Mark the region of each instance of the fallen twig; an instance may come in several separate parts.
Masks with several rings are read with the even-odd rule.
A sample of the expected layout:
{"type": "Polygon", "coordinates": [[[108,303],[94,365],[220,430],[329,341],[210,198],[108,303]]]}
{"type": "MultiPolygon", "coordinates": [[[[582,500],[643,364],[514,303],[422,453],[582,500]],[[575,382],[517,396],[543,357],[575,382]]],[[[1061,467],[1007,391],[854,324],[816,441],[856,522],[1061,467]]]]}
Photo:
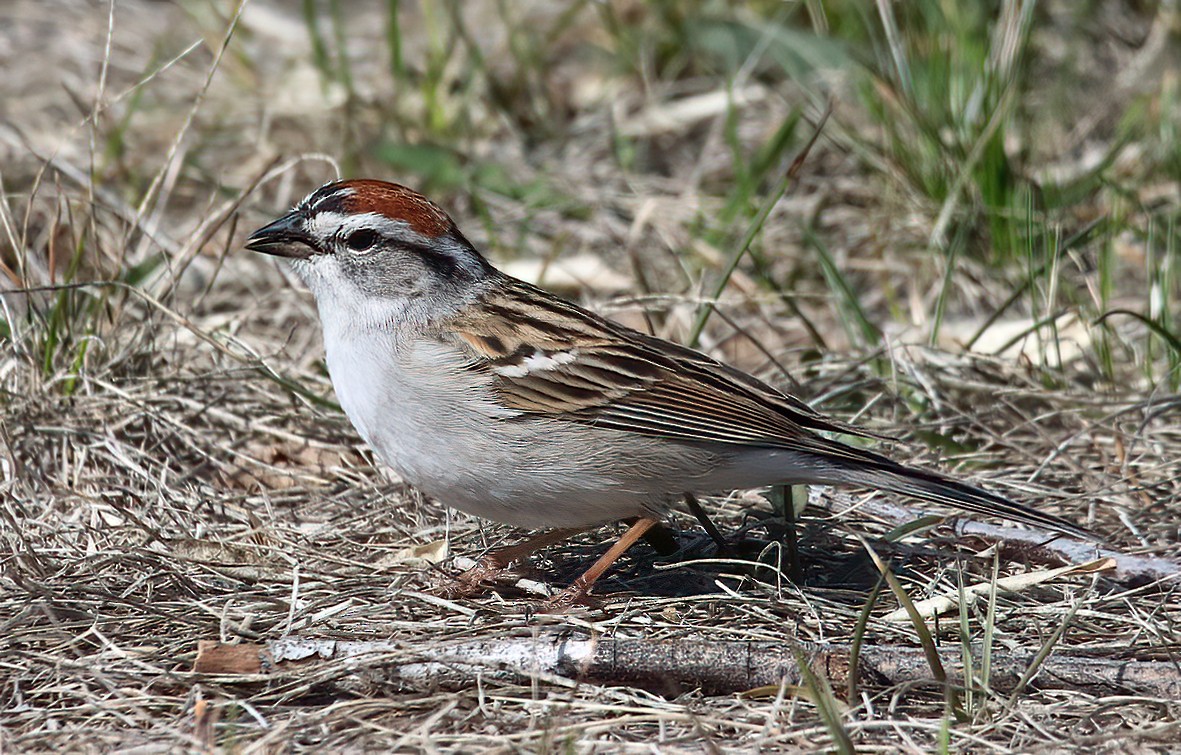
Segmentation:
{"type": "MultiPolygon", "coordinates": [[[[370,674],[379,673],[406,687],[462,689],[490,679],[513,682],[559,677],[567,680],[631,686],[672,694],[698,688],[707,694],[727,694],[799,681],[800,675],[791,642],[672,640],[597,637],[551,633],[533,637],[512,637],[463,642],[433,647],[412,646],[395,641],[342,641],[314,638],[286,637],[261,644],[201,642],[194,666],[195,672],[239,677],[223,681],[259,681],[278,672],[297,672],[305,663],[333,663],[370,674]]],[[[1058,653],[1044,660],[1029,686],[1045,689],[1062,689],[1097,694],[1132,694],[1174,699],[1181,695],[1181,668],[1170,662],[1111,659],[1058,653]]],[[[893,645],[861,647],[858,671],[862,686],[886,687],[907,684],[935,683],[922,649],[893,645]]],[[[813,671],[824,674],[836,689],[843,689],[850,670],[850,645],[799,643],[813,671]]],[[[995,693],[1012,690],[1038,654],[1036,650],[1004,651],[993,649],[989,685],[995,693]]],[[[940,649],[941,660],[952,684],[964,685],[961,647],[940,649]]],[[[974,648],[974,667],[979,668],[979,648],[974,648]]]]}
{"type": "MultiPolygon", "coordinates": [[[[1041,552],[1047,555],[1047,561],[1059,561],[1071,564],[1083,564],[1102,559],[1109,559],[1114,566],[1106,576],[1120,583],[1137,586],[1157,581],[1181,577],[1181,563],[1171,559],[1155,556],[1130,554],[1090,542],[1041,530],[998,525],[969,520],[960,520],[956,527],[957,534],[972,536],[1019,546],[1031,552],[1041,552]]],[[[897,525],[907,524],[923,517],[925,513],[880,499],[858,502],[844,492],[828,490],[824,496],[810,495],[809,504],[818,503],[837,514],[854,509],[863,514],[897,525]]]]}
{"type": "MultiPolygon", "coordinates": [[[[962,589],[913,602],[913,606],[918,615],[923,618],[928,618],[957,609],[961,599],[973,599],[986,596],[995,591],[1009,593],[1050,582],[1063,577],[1082,574],[1092,574],[1112,569],[1113,562],[1109,559],[1098,559],[1082,564],[1074,564],[1053,569],[1036,570],[962,587],[962,589]]],[[[908,622],[910,618],[905,608],[899,608],[882,618],[887,621],[908,622]]]]}

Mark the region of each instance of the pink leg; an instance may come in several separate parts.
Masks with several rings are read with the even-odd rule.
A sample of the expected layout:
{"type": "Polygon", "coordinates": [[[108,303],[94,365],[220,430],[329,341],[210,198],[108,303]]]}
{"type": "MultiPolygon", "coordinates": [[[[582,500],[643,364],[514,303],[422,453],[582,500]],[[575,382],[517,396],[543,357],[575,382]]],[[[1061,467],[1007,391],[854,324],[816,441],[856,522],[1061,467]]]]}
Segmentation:
{"type": "Polygon", "coordinates": [[[549,608],[560,611],[570,607],[583,600],[588,594],[591,587],[612,565],[650,529],[659,523],[655,518],[644,517],[637,520],[621,538],[583,574],[574,581],[571,586],[552,598],[548,604],[549,608]]]}

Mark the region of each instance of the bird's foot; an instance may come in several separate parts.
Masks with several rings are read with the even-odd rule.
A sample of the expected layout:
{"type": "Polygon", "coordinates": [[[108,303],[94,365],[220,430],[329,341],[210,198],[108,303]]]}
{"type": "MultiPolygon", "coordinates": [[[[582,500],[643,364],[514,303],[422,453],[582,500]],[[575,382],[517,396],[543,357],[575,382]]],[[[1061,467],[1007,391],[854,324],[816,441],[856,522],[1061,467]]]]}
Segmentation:
{"type": "Polygon", "coordinates": [[[558,529],[538,534],[519,544],[489,552],[478,562],[455,578],[453,582],[443,587],[444,597],[453,598],[470,597],[484,592],[488,584],[495,582],[509,573],[508,567],[513,563],[524,559],[537,550],[563,541],[579,533],[582,529],[558,529]]]}
{"type": "Polygon", "coordinates": [[[602,599],[597,596],[590,594],[589,589],[576,582],[550,597],[543,605],[542,613],[559,614],[565,613],[576,607],[585,607],[596,608],[602,605],[602,599]]]}
{"type": "Polygon", "coordinates": [[[450,600],[473,597],[485,593],[490,586],[511,572],[507,566],[495,558],[485,558],[456,576],[437,587],[437,592],[440,596],[450,600]]]}

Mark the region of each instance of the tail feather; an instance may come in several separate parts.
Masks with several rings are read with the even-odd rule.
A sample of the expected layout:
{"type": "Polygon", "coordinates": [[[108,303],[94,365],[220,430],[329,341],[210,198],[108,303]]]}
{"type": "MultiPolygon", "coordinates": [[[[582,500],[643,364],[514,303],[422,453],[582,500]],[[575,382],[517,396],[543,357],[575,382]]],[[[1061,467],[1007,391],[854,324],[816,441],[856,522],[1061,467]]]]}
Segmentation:
{"type": "MultiPolygon", "coordinates": [[[[847,463],[839,465],[834,470],[839,478],[832,482],[842,482],[882,489],[970,512],[1030,524],[1093,541],[1101,541],[1100,537],[1086,529],[1064,519],[968,484],[954,480],[938,473],[906,466],[874,453],[857,448],[855,452],[861,462],[855,466],[847,463]]],[[[841,445],[846,453],[854,449],[841,445]]]]}
{"type": "Polygon", "coordinates": [[[974,513],[1027,523],[1094,541],[1099,540],[1098,536],[1086,529],[1059,517],[1016,502],[973,486],[919,470],[905,468],[903,473],[877,471],[875,486],[888,490],[974,513]]]}

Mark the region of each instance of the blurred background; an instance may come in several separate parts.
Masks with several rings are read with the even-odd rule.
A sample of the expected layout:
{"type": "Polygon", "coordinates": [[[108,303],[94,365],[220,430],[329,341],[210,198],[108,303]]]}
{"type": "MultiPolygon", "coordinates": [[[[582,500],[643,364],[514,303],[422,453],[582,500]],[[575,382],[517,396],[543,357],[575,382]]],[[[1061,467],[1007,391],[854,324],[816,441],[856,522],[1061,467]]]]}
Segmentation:
{"type": "MultiPolygon", "coordinates": [[[[97,280],[120,281],[217,330],[212,308],[258,323],[246,310],[274,295],[269,263],[241,252],[243,234],[337,174],[401,181],[441,202],[499,266],[575,297],[590,298],[631,324],[716,349],[749,369],[768,368],[761,351],[878,349],[893,341],[1027,359],[1052,379],[1176,386],[1181,379],[1176,321],[1179,150],[1178,13],[1175,2],[660,2],[269,2],[9,2],[0,7],[0,169],[3,182],[2,286],[18,288],[97,280]],[[820,129],[816,144],[790,180],[787,169],[820,129]]],[[[92,361],[90,340],[117,326],[128,291],[109,287],[6,299],[0,331],[52,375],[92,361]]]]}

